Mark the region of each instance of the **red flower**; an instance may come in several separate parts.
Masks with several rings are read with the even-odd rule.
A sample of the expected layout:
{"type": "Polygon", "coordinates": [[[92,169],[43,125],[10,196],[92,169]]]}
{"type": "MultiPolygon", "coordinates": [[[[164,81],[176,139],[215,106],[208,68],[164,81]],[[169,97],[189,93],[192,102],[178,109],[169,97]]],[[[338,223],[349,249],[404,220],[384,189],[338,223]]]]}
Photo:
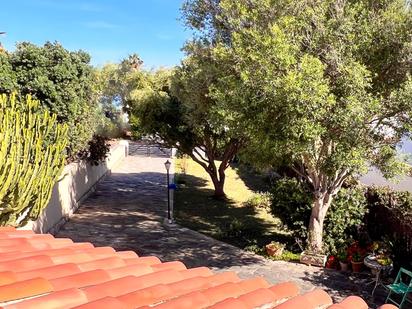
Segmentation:
{"type": "Polygon", "coordinates": [[[330,255],[327,260],[325,267],[328,268],[332,269],[336,269],[338,265],[338,260],[335,255],[330,255]]]}

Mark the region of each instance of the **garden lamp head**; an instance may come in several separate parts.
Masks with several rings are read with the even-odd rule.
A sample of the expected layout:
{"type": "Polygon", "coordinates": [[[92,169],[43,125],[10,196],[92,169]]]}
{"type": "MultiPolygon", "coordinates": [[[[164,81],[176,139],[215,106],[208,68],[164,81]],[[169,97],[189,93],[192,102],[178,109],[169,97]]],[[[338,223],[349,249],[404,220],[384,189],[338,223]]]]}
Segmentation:
{"type": "Polygon", "coordinates": [[[167,171],[169,171],[171,166],[171,163],[168,159],[164,164],[167,171]]]}

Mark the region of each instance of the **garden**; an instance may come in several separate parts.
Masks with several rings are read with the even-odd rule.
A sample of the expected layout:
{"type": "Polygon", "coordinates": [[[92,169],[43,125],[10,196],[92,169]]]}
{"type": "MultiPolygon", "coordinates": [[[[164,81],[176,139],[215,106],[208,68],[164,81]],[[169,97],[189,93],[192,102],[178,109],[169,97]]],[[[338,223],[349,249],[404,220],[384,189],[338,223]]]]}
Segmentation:
{"type": "Polygon", "coordinates": [[[388,188],[368,187],[358,181],[373,166],[389,179],[410,174],[411,168],[407,160],[397,152],[402,141],[411,137],[412,99],[412,13],[410,3],[401,0],[375,1],[314,1],[224,0],[186,0],[182,8],[182,20],[193,35],[182,48],[185,54],[180,64],[172,68],[145,69],[139,55],[133,54],[117,63],[96,67],[90,65],[90,56],[84,51],[70,51],[58,43],[47,42],[42,47],[29,42],[18,43],[14,51],[0,50],[0,225],[20,226],[37,218],[46,205],[65,165],[74,162],[85,161],[98,166],[107,156],[110,139],[148,137],[163,147],[176,148],[179,152],[176,200],[178,222],[208,235],[273,259],[296,261],[357,272],[367,257],[373,256],[378,265],[412,269],[412,195],[408,192],[397,192],[388,188]]]}
{"type": "MultiPolygon", "coordinates": [[[[213,185],[208,176],[197,164],[188,157],[183,156],[177,159],[176,182],[178,186],[176,193],[176,219],[178,223],[220,240],[271,259],[299,262],[303,251],[307,246],[308,221],[310,216],[311,204],[310,194],[305,186],[295,178],[265,171],[257,171],[250,167],[239,163],[232,163],[227,172],[227,198],[223,200],[213,198],[213,185]]],[[[370,254],[377,257],[377,262],[383,266],[393,266],[396,272],[401,267],[410,268],[411,228],[412,194],[408,192],[395,191],[387,187],[364,186],[357,182],[345,185],[336,198],[325,221],[324,252],[327,258],[321,265],[325,267],[338,270],[358,272],[369,269],[363,265],[363,260],[370,254]]]]}
{"type": "Polygon", "coordinates": [[[286,1],[225,1],[199,0],[185,2],[182,13],[186,26],[194,32],[194,38],[184,46],[186,56],[180,65],[172,70],[155,71],[144,88],[134,93],[130,102],[134,130],[153,136],[164,145],[178,149],[183,172],[186,159],[193,172],[179,174],[182,190],[177,192],[178,219],[184,224],[215,237],[256,252],[293,259],[298,258],[308,263],[338,268],[340,263],[355,264],[361,262],[370,253],[376,252],[376,260],[383,265],[394,265],[395,271],[401,267],[411,268],[411,195],[407,192],[395,192],[387,188],[365,187],[358,180],[373,166],[389,179],[409,174],[411,169],[406,158],[399,154],[398,146],[411,135],[412,87],[410,54],[411,16],[410,6],[401,1],[380,2],[374,5],[367,1],[353,3],[326,1],[314,6],[305,0],[296,5],[286,1]],[[244,169],[267,180],[264,187],[241,189],[250,182],[250,177],[242,177],[244,169]]]}
{"type": "Polygon", "coordinates": [[[11,52],[0,49],[0,141],[1,145],[0,156],[0,176],[2,185],[0,191],[0,225],[23,226],[29,221],[37,219],[49,202],[54,184],[62,177],[62,171],[65,166],[73,162],[85,162],[91,165],[97,165],[104,161],[108,154],[111,140],[124,137],[128,130],[128,125],[123,116],[123,112],[120,105],[115,103],[110,97],[119,95],[119,91],[115,92],[109,87],[114,85],[113,81],[118,74],[129,75],[134,74],[133,55],[124,60],[122,64],[112,65],[109,73],[106,68],[95,68],[90,63],[90,56],[82,51],[69,51],[60,44],[47,42],[42,47],[28,42],[16,44],[16,49],[11,52]]]}

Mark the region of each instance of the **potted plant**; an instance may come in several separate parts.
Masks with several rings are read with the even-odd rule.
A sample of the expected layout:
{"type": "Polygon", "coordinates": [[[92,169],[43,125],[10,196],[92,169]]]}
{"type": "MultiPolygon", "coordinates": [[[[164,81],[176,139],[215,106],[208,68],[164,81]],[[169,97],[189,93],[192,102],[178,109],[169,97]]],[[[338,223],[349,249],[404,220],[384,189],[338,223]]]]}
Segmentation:
{"type": "Polygon", "coordinates": [[[337,256],[332,254],[328,256],[325,267],[331,269],[338,269],[338,265],[339,265],[337,256]]]}
{"type": "Polygon", "coordinates": [[[357,273],[361,271],[363,263],[363,257],[360,253],[360,252],[357,251],[353,253],[351,259],[351,263],[353,272],[357,273]]]}
{"type": "Polygon", "coordinates": [[[326,267],[325,266],[327,260],[327,256],[326,255],[322,253],[318,253],[311,250],[306,250],[301,253],[300,258],[300,262],[307,265],[312,266],[326,267]]]}
{"type": "Polygon", "coordinates": [[[267,254],[270,256],[274,257],[278,257],[282,255],[285,245],[278,242],[272,241],[272,242],[268,244],[265,246],[267,254]]]}
{"type": "Polygon", "coordinates": [[[337,257],[338,257],[340,268],[343,271],[348,271],[348,255],[347,250],[346,248],[342,248],[338,253],[337,257]]]}

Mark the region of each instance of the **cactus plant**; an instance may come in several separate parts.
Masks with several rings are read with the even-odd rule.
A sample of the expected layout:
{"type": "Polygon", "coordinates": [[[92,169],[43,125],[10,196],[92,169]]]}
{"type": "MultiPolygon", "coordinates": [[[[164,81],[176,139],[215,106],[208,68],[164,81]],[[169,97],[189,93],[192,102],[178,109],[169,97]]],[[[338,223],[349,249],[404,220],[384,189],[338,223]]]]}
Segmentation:
{"type": "Polygon", "coordinates": [[[2,94],[0,98],[0,226],[5,225],[19,226],[24,224],[29,220],[37,218],[46,206],[51,196],[53,186],[60,175],[65,162],[65,148],[67,144],[67,126],[58,123],[55,115],[51,114],[47,111],[41,110],[39,101],[33,99],[29,96],[22,100],[18,100],[15,94],[8,95],[2,94]]]}

